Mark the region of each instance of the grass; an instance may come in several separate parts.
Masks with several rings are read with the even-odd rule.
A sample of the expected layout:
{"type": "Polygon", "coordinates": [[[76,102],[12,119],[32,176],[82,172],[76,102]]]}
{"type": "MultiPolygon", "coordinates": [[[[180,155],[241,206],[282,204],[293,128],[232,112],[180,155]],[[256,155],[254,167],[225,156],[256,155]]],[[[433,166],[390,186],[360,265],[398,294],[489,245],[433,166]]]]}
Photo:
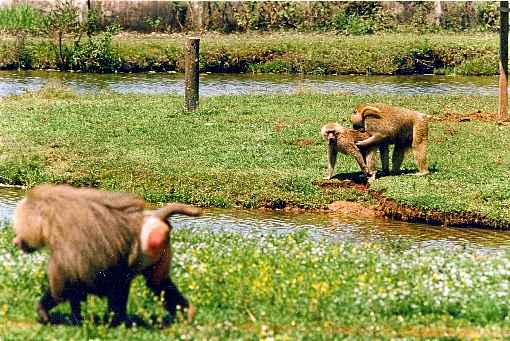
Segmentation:
{"type": "MultiPolygon", "coordinates": [[[[428,73],[474,75],[492,75],[498,73],[498,35],[493,33],[465,33],[417,34],[407,33],[354,36],[348,36],[331,33],[288,33],[249,33],[224,35],[212,33],[202,34],[201,41],[200,65],[202,71],[223,72],[299,73],[316,74],[401,74],[428,73]]],[[[120,63],[112,66],[121,71],[182,71],[184,67],[183,50],[185,35],[140,35],[124,33],[114,38],[113,45],[120,58],[120,63]]],[[[26,46],[24,53],[31,64],[25,67],[36,69],[57,68],[54,52],[47,40],[40,38],[33,38],[26,46]]],[[[16,68],[20,66],[12,51],[15,41],[5,36],[0,47],[0,68],[16,68]]],[[[94,63],[104,63],[106,59],[90,56],[94,63]]]]}
{"type": "MultiPolygon", "coordinates": [[[[372,202],[371,195],[351,188],[319,186],[326,171],[325,145],[319,136],[320,126],[329,121],[338,121],[348,127],[351,110],[359,102],[384,102],[413,108],[440,118],[451,112],[467,114],[479,111],[487,114],[496,111],[496,97],[454,96],[387,96],[325,95],[310,93],[283,95],[257,95],[213,97],[202,99],[199,111],[187,113],[182,110],[183,99],[177,96],[120,95],[111,93],[78,97],[67,90],[46,88],[38,93],[6,98],[0,102],[0,156],[0,182],[30,185],[43,182],[65,183],[136,192],[152,202],[180,201],[204,206],[253,208],[258,207],[280,208],[284,207],[321,208],[336,200],[372,202]]],[[[510,215],[510,157],[508,128],[489,122],[473,121],[460,123],[433,121],[430,127],[429,166],[433,173],[425,178],[406,175],[384,177],[375,181],[370,187],[399,202],[423,209],[434,209],[444,212],[478,212],[492,219],[508,222],[510,215]]],[[[338,162],[337,172],[343,174],[359,171],[353,158],[341,155],[338,162]]],[[[403,167],[407,171],[416,171],[412,157],[407,157],[403,167]]]]}
{"type": "Polygon", "coordinates": [[[0,30],[4,30],[12,33],[16,33],[16,31],[26,31],[37,30],[41,28],[44,19],[40,12],[28,5],[22,5],[17,6],[5,7],[0,8],[0,30]]]}
{"type": "MultiPolygon", "coordinates": [[[[11,245],[12,228],[0,230],[0,340],[101,339],[158,340],[163,337],[175,339],[387,339],[490,339],[510,337],[508,297],[510,282],[510,253],[486,253],[464,248],[416,249],[404,240],[389,244],[312,241],[305,231],[275,235],[253,231],[247,234],[221,233],[195,229],[176,229],[172,236],[176,256],[172,276],[187,297],[198,306],[198,314],[192,326],[183,322],[161,329],[161,319],[165,314],[158,300],[150,295],[141,279],[134,281],[129,302],[129,313],[143,320],[148,326],[110,328],[94,321],[105,311],[105,301],[91,296],[84,308],[85,323],[79,327],[38,325],[34,307],[45,283],[46,253],[23,255],[11,245]]],[[[0,103],[0,181],[31,185],[42,182],[60,182],[136,192],[153,202],[177,200],[204,206],[280,207],[285,206],[320,208],[335,200],[371,202],[370,194],[342,187],[323,188],[319,185],[326,171],[325,147],[318,134],[321,124],[334,120],[346,125],[355,103],[375,100],[414,108],[442,119],[454,113],[467,114],[481,112],[484,117],[496,111],[497,98],[488,96],[360,96],[344,94],[324,95],[306,92],[284,95],[215,96],[203,99],[198,112],[184,113],[181,96],[120,95],[111,93],[79,96],[64,88],[49,86],[36,93],[4,98],[0,103]]],[[[510,157],[508,127],[480,121],[459,122],[434,120],[431,124],[429,157],[432,174],[424,178],[405,175],[379,178],[371,187],[401,203],[446,211],[476,211],[506,222],[510,214],[510,157]]],[[[340,156],[337,171],[342,174],[358,171],[354,159],[340,156]]],[[[410,157],[404,164],[405,170],[416,170],[410,157]]],[[[63,304],[57,311],[68,315],[69,307],[63,304]]]]}
{"type": "MultiPolygon", "coordinates": [[[[177,229],[173,234],[175,257],[172,276],[183,292],[199,309],[193,325],[180,322],[162,330],[159,318],[165,316],[162,306],[148,291],[140,277],[134,282],[130,295],[129,314],[147,323],[130,329],[123,327],[112,329],[93,321],[105,312],[105,301],[91,296],[84,307],[84,324],[79,327],[65,326],[43,326],[37,323],[34,307],[46,280],[45,275],[46,253],[26,255],[14,249],[10,241],[13,235],[11,228],[0,232],[0,338],[4,340],[105,339],[158,340],[162,337],[176,339],[273,339],[278,340],[301,339],[410,339],[434,338],[461,339],[473,338],[492,339],[510,335],[507,297],[510,284],[510,254],[485,254],[460,248],[446,249],[412,249],[405,241],[382,245],[369,243],[357,244],[346,242],[332,244],[326,241],[311,241],[304,230],[285,235],[262,234],[256,231],[246,234],[213,232],[195,229],[177,229]]],[[[57,308],[56,313],[70,314],[66,303],[57,308]]]]}

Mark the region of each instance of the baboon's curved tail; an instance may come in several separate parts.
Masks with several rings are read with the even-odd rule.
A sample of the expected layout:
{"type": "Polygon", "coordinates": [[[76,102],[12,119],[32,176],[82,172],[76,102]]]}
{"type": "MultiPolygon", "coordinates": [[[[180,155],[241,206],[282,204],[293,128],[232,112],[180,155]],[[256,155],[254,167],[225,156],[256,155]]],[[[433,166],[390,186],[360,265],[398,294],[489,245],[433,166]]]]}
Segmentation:
{"type": "Polygon", "coordinates": [[[164,220],[168,219],[171,215],[176,214],[181,214],[191,216],[197,216],[201,215],[202,211],[200,208],[187,205],[179,203],[170,203],[159,209],[154,211],[149,214],[159,219],[164,220]]]}

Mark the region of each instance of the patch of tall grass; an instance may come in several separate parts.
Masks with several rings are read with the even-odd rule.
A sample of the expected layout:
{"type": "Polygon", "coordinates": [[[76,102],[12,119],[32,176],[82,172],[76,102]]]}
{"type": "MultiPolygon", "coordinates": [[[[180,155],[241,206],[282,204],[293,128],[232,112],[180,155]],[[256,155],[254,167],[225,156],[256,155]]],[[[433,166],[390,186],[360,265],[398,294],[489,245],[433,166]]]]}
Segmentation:
{"type": "Polygon", "coordinates": [[[0,31],[6,31],[10,33],[15,33],[20,30],[34,32],[43,26],[44,18],[43,14],[38,10],[26,4],[19,4],[6,7],[0,7],[0,31]]]}

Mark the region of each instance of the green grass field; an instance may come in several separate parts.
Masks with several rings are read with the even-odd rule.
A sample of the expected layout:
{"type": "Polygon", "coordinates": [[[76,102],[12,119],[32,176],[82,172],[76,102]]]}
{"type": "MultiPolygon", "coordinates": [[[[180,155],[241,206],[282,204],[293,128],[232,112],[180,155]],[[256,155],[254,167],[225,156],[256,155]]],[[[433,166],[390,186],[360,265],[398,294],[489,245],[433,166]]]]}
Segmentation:
{"type": "MultiPolygon", "coordinates": [[[[183,99],[176,96],[117,95],[112,93],[78,96],[63,88],[50,86],[36,93],[4,98],[0,103],[0,182],[32,186],[43,181],[138,192],[151,202],[179,201],[205,206],[230,207],[284,207],[321,208],[336,200],[373,203],[372,195],[349,188],[319,186],[326,171],[325,144],[318,135],[321,124],[336,120],[347,126],[353,107],[360,102],[383,102],[410,107],[432,115],[429,155],[431,175],[426,177],[403,175],[379,178],[370,187],[397,201],[425,210],[431,208],[446,212],[479,212],[501,222],[510,220],[510,157],[508,127],[478,120],[462,122],[446,119],[454,114],[493,117],[497,102],[495,97],[457,96],[360,96],[344,94],[322,95],[306,92],[283,95],[252,95],[202,98],[199,111],[187,114],[182,108],[183,99]]],[[[387,244],[311,241],[302,230],[288,235],[217,233],[201,230],[177,230],[173,235],[175,262],[172,277],[199,310],[193,325],[182,322],[161,329],[164,311],[157,299],[151,296],[140,278],[133,283],[128,312],[145,323],[132,328],[110,328],[95,321],[105,310],[105,301],[90,297],[84,310],[85,321],[82,326],[42,326],[36,322],[35,305],[45,282],[46,254],[23,255],[11,245],[12,233],[10,228],[0,232],[0,340],[104,339],[155,340],[163,337],[186,339],[363,339],[492,339],[510,336],[508,301],[510,265],[509,253],[487,254],[462,248],[438,249],[416,249],[404,241],[387,244]]],[[[340,156],[336,172],[343,175],[359,171],[353,158],[340,156]]],[[[406,171],[416,170],[410,156],[403,165],[406,171]]],[[[69,307],[63,304],[55,312],[69,314],[69,307]]]]}
{"type": "MultiPolygon", "coordinates": [[[[175,96],[120,95],[109,93],[86,96],[77,96],[61,88],[46,88],[39,93],[7,98],[0,102],[0,180],[5,183],[31,185],[43,182],[67,183],[140,193],[150,202],[179,201],[203,206],[256,208],[261,207],[280,208],[284,207],[321,208],[336,200],[372,202],[371,195],[349,188],[320,186],[326,171],[326,147],[319,135],[320,126],[329,121],[338,121],[348,127],[350,114],[357,103],[377,101],[414,108],[438,118],[454,113],[469,114],[479,111],[486,116],[496,111],[496,97],[454,96],[386,96],[324,95],[305,92],[287,95],[253,95],[203,98],[199,110],[188,114],[182,110],[182,98],[175,96]]],[[[422,209],[434,209],[440,212],[477,212],[492,219],[508,222],[510,215],[510,139],[507,126],[475,120],[461,123],[448,121],[432,121],[429,139],[429,166],[433,173],[425,178],[406,175],[382,177],[372,184],[371,188],[398,202],[422,209]]],[[[353,158],[341,156],[336,171],[343,175],[359,171],[353,158]]],[[[407,156],[403,170],[416,171],[412,156],[407,156]]]]}
{"type": "MultiPolygon", "coordinates": [[[[5,340],[103,339],[158,340],[163,337],[186,339],[269,339],[282,340],[305,339],[392,339],[401,337],[406,339],[441,338],[457,340],[472,338],[492,339],[510,335],[508,326],[509,310],[507,299],[509,285],[510,259],[508,254],[484,254],[459,248],[423,250],[409,247],[406,242],[396,242],[390,245],[316,242],[309,240],[303,231],[276,236],[258,234],[214,233],[202,230],[178,230],[173,233],[175,256],[173,278],[184,293],[198,308],[196,319],[191,325],[182,321],[162,329],[161,320],[165,315],[161,303],[149,293],[140,277],[135,281],[130,294],[129,315],[140,323],[132,328],[121,327],[112,329],[96,321],[106,310],[105,301],[91,296],[83,307],[85,321],[82,326],[43,326],[36,322],[35,305],[45,282],[46,254],[23,255],[9,243],[13,235],[10,229],[0,233],[0,339],[5,340]]],[[[68,304],[62,304],[53,312],[66,316],[70,313],[68,304]]]]}

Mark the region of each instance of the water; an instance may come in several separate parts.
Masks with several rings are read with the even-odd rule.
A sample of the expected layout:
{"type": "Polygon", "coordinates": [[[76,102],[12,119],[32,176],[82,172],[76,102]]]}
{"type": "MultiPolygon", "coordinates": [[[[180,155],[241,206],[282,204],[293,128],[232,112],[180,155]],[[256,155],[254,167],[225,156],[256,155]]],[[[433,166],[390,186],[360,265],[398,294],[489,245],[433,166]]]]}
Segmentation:
{"type": "Polygon", "coordinates": [[[18,201],[22,198],[23,192],[18,189],[5,187],[0,187],[0,228],[5,226],[11,219],[13,215],[14,209],[18,201]]]}
{"type": "MultiPolygon", "coordinates": [[[[448,228],[379,219],[358,219],[341,215],[318,213],[296,213],[254,210],[241,210],[207,209],[202,217],[174,216],[172,220],[173,228],[194,228],[207,230],[245,233],[249,232],[283,234],[305,229],[312,238],[325,238],[336,241],[366,242],[364,241],[390,242],[404,239],[412,243],[416,247],[439,247],[448,248],[459,246],[490,252],[497,252],[510,249],[510,232],[477,229],[471,228],[448,228]]],[[[16,204],[23,196],[23,192],[16,189],[0,188],[0,227],[10,221],[16,204]]]]}
{"type": "MultiPolygon", "coordinates": [[[[383,94],[414,95],[419,94],[462,94],[497,95],[498,81],[497,76],[483,77],[447,76],[425,75],[401,76],[328,76],[276,75],[240,74],[201,74],[200,79],[200,96],[228,95],[284,93],[307,90],[324,93],[383,94]]],[[[92,74],[37,71],[0,71],[0,96],[20,94],[26,91],[35,91],[51,80],[58,80],[70,87],[80,94],[95,93],[106,90],[121,93],[161,94],[168,93],[183,95],[184,91],[184,74],[157,73],[153,74],[142,73],[130,74],[92,74]]]]}

